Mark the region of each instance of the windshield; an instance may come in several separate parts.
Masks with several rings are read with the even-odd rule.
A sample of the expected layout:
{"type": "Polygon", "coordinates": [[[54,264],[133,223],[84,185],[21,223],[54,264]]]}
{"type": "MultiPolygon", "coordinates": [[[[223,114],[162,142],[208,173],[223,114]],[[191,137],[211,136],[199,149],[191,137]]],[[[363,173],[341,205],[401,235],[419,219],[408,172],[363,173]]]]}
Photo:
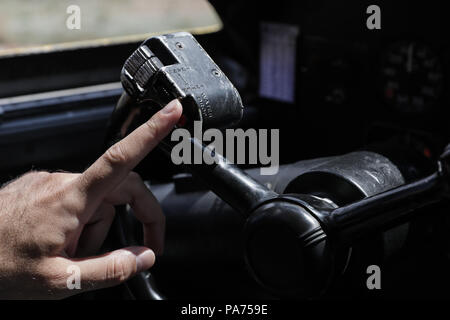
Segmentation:
{"type": "Polygon", "coordinates": [[[145,39],[149,34],[181,30],[187,30],[194,33],[213,32],[221,28],[220,19],[210,4],[205,0],[91,0],[0,0],[0,54],[45,45],[52,45],[61,43],[98,40],[106,38],[111,41],[127,41],[145,39]]]}

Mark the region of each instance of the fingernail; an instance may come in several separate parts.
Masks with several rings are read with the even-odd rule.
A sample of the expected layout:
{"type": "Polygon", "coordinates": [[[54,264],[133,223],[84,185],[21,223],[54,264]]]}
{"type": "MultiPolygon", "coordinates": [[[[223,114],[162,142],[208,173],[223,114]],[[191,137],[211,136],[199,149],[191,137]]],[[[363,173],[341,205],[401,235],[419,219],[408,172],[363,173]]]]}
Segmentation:
{"type": "Polygon", "coordinates": [[[170,102],[162,109],[162,113],[165,114],[169,114],[176,110],[179,105],[180,107],[180,103],[178,99],[175,99],[170,102]]]}
{"type": "Polygon", "coordinates": [[[137,272],[141,272],[148,269],[153,266],[153,265],[155,261],[155,255],[152,250],[146,250],[137,256],[136,259],[137,272]]]}

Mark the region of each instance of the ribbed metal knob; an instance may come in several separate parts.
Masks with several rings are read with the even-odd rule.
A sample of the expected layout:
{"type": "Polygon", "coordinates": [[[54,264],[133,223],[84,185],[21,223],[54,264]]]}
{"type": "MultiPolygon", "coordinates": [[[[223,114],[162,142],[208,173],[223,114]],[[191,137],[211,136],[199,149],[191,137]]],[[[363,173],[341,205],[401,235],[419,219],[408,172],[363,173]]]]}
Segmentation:
{"type": "Polygon", "coordinates": [[[121,77],[121,81],[124,88],[131,97],[138,98],[146,92],[147,85],[152,77],[163,65],[161,62],[146,45],[142,45],[129,57],[122,68],[121,77]]]}

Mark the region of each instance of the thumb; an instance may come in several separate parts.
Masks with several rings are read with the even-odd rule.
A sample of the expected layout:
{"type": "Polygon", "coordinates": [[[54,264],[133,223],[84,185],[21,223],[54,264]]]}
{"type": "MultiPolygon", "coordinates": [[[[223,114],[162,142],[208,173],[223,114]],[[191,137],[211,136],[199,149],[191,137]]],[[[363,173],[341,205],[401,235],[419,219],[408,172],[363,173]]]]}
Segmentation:
{"type": "MultiPolygon", "coordinates": [[[[155,263],[155,255],[153,251],[145,247],[129,247],[117,250],[99,256],[80,259],[76,259],[54,258],[57,259],[63,259],[59,263],[58,269],[63,268],[66,275],[67,285],[65,286],[69,289],[69,282],[77,282],[75,270],[78,270],[80,287],[78,288],[82,291],[89,291],[114,286],[123,283],[138,273],[149,269],[155,263]]],[[[72,290],[78,292],[68,292],[69,295],[80,293],[78,290],[72,290]]]]}

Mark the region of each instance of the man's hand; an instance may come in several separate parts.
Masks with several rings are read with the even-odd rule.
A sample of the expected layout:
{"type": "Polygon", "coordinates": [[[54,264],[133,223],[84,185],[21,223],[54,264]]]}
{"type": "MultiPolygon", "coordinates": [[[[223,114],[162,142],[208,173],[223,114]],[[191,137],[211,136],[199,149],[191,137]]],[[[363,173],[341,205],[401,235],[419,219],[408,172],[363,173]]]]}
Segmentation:
{"type": "Polygon", "coordinates": [[[131,171],[172,129],[181,116],[182,108],[178,100],[174,100],[163,109],[125,138],[111,147],[90,167],[83,174],[35,172],[31,172],[12,182],[0,190],[0,298],[60,298],[86,291],[113,286],[125,281],[137,273],[150,268],[155,262],[155,253],[161,252],[163,248],[165,218],[159,205],[137,174],[131,171]],[[130,204],[137,217],[144,224],[144,238],[146,247],[131,247],[122,249],[99,256],[91,256],[97,253],[106,236],[114,217],[114,205],[130,204]],[[69,266],[79,267],[81,278],[81,290],[68,290],[67,280],[71,275],[69,266]]]}

